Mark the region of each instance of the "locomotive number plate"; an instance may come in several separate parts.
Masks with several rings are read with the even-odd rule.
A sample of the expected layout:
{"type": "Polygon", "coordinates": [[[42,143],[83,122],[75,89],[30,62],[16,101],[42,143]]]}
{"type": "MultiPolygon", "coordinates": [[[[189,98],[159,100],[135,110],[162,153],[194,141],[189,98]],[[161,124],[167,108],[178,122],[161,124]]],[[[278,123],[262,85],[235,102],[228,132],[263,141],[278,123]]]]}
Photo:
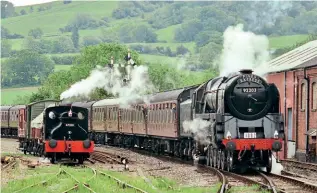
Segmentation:
{"type": "Polygon", "coordinates": [[[242,92],[245,93],[253,93],[257,92],[257,88],[242,88],[242,92]]]}
{"type": "Polygon", "coordinates": [[[244,133],[244,138],[256,138],[256,133],[254,132],[248,132],[244,133]]]}

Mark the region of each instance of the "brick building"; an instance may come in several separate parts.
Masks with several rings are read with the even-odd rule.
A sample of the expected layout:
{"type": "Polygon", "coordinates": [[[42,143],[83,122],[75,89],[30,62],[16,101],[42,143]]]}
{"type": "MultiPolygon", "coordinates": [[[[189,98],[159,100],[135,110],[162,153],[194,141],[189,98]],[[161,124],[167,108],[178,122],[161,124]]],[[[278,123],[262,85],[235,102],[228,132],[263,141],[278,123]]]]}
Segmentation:
{"type": "MultiPolygon", "coordinates": [[[[309,149],[316,148],[317,111],[317,40],[308,43],[276,58],[269,62],[270,68],[270,73],[267,74],[267,78],[268,82],[275,83],[279,89],[280,95],[280,104],[281,111],[284,115],[285,125],[285,140],[283,150],[284,152],[281,158],[290,158],[295,157],[301,161],[305,160],[309,149]]],[[[317,154],[316,150],[312,150],[313,154],[317,154]]]]}

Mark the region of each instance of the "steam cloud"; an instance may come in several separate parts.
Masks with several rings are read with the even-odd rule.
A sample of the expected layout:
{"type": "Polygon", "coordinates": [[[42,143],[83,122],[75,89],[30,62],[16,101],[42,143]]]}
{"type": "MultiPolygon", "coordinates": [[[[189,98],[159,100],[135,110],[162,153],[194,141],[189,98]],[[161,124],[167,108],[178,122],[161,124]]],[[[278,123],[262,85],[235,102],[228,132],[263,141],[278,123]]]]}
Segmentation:
{"type": "Polygon", "coordinates": [[[230,26],[225,30],[224,35],[224,42],[222,54],[220,59],[220,63],[219,67],[220,71],[220,76],[226,76],[231,73],[236,72],[242,69],[253,69],[255,73],[261,76],[265,74],[266,70],[269,70],[265,66],[266,62],[270,59],[269,48],[269,43],[268,38],[264,35],[257,35],[251,32],[247,31],[243,31],[243,24],[239,24],[236,26],[230,26]]]}
{"type": "Polygon", "coordinates": [[[206,145],[210,143],[210,139],[207,138],[208,134],[208,127],[209,127],[211,123],[207,121],[203,120],[199,118],[197,118],[191,121],[185,120],[183,123],[183,127],[185,132],[190,132],[194,134],[194,139],[200,143],[200,144],[204,144],[206,145]]]}
{"type": "Polygon", "coordinates": [[[149,99],[147,95],[147,91],[154,91],[155,89],[151,83],[148,78],[148,68],[145,66],[137,66],[131,69],[130,65],[126,67],[127,72],[130,72],[130,82],[129,80],[125,86],[123,82],[122,74],[119,69],[119,65],[115,64],[113,69],[103,68],[99,66],[91,72],[90,76],[78,82],[71,86],[71,88],[63,92],[60,97],[62,99],[67,99],[75,97],[82,97],[89,98],[89,95],[97,88],[103,89],[107,92],[113,94],[114,96],[118,96],[118,102],[121,107],[128,107],[129,105],[138,101],[148,103],[149,99]]]}

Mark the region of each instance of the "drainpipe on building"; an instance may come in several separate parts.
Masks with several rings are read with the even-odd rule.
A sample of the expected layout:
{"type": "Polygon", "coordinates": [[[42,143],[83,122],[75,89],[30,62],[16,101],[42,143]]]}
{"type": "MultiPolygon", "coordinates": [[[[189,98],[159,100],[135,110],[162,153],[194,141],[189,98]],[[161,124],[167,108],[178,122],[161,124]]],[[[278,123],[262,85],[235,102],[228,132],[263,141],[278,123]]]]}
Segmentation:
{"type": "MultiPolygon", "coordinates": [[[[305,110],[306,126],[305,124],[306,128],[306,133],[309,129],[309,93],[310,95],[309,88],[309,79],[307,75],[307,68],[304,68],[304,78],[306,81],[306,106],[305,110]]],[[[306,135],[306,153],[308,153],[309,141],[309,135],[306,135]]]]}
{"type": "Polygon", "coordinates": [[[287,145],[288,135],[288,131],[286,127],[285,127],[287,123],[287,116],[286,111],[287,113],[286,100],[286,87],[287,83],[286,85],[287,79],[286,81],[287,77],[287,73],[288,72],[284,71],[284,135],[286,136],[284,140],[284,159],[287,158],[287,145]]]}
{"type": "Polygon", "coordinates": [[[295,113],[295,142],[296,142],[295,145],[295,150],[297,153],[298,147],[298,92],[299,88],[298,83],[298,77],[294,74],[296,74],[294,70],[293,75],[293,77],[295,81],[295,85],[294,89],[293,96],[295,103],[293,112],[295,113]]]}

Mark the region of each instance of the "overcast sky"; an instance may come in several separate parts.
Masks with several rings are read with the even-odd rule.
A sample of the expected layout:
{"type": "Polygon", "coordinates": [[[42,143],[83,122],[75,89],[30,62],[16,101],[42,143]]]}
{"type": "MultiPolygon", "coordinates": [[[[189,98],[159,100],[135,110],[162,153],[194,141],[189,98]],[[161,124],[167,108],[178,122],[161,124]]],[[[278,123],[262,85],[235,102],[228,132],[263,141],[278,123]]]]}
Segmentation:
{"type": "Polygon", "coordinates": [[[21,6],[30,5],[43,3],[55,1],[57,0],[7,0],[13,3],[15,7],[16,6],[21,6]]]}

